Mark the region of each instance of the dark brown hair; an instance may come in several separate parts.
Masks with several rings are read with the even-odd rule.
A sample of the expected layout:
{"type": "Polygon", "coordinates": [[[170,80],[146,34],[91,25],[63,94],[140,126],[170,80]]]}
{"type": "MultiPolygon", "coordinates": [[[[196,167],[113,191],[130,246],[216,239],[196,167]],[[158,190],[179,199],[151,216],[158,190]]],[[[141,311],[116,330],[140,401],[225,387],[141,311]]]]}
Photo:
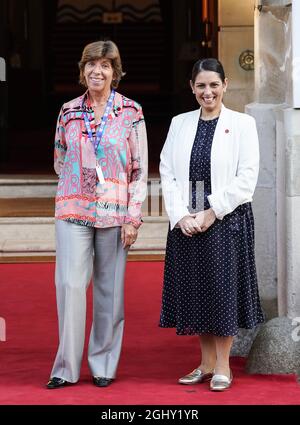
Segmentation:
{"type": "Polygon", "coordinates": [[[194,65],[192,69],[192,73],[191,80],[194,84],[198,74],[202,71],[211,71],[215,72],[220,75],[219,76],[223,83],[225,82],[225,74],[223,66],[220,61],[214,58],[204,58],[206,59],[201,59],[197,61],[194,65]]]}

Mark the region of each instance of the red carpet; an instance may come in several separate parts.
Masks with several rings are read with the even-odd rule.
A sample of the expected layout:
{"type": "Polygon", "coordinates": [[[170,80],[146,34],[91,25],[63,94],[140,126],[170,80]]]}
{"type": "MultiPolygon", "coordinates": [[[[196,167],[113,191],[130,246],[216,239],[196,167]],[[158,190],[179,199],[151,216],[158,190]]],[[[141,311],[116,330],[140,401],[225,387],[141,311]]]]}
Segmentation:
{"type": "MultiPolygon", "coordinates": [[[[130,262],[127,266],[126,283],[126,319],[124,343],[117,381],[107,389],[101,389],[92,385],[85,354],[83,360],[81,379],[79,383],[71,387],[57,390],[48,390],[44,387],[49,375],[56,350],[57,334],[55,291],[53,282],[54,264],[0,264],[0,316],[6,320],[6,341],[0,342],[0,405],[58,404],[133,405],[208,405],[212,404],[253,405],[275,404],[286,405],[300,405],[300,388],[294,375],[280,376],[247,375],[244,371],[245,360],[241,358],[232,358],[234,382],[230,390],[223,393],[212,393],[206,384],[189,387],[177,385],[177,378],[194,368],[199,362],[197,337],[176,336],[174,330],[158,329],[163,263],[130,262]]],[[[90,327],[91,305],[91,294],[89,294],[89,316],[87,326],[90,327]]]]}

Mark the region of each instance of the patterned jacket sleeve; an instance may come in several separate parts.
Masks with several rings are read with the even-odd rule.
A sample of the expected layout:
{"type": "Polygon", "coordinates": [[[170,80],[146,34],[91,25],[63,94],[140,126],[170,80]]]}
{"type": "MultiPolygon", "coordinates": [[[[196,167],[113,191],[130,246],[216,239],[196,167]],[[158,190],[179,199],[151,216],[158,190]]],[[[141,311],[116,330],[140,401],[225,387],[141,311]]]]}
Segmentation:
{"type": "Polygon", "coordinates": [[[132,171],[128,187],[128,208],[125,223],[132,224],[137,228],[141,225],[142,219],[142,203],[146,197],[147,191],[148,163],[148,159],[147,136],[145,123],[142,109],[139,105],[129,138],[129,143],[131,155],[131,159],[132,171]]]}
{"type": "Polygon", "coordinates": [[[64,106],[62,106],[58,117],[55,136],[54,151],[54,169],[57,175],[60,175],[61,170],[64,163],[64,159],[66,154],[67,148],[67,146],[65,136],[65,128],[63,120],[63,112],[64,106]]]}

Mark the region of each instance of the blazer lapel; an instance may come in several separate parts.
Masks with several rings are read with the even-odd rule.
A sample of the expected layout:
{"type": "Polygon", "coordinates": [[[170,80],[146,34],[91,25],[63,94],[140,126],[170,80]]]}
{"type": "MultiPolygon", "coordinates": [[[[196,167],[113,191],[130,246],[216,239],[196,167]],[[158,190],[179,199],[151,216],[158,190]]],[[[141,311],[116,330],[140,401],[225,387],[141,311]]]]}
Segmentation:
{"type": "Polygon", "coordinates": [[[216,187],[217,181],[221,182],[225,181],[226,173],[226,169],[223,167],[217,166],[219,158],[221,160],[223,156],[229,154],[230,151],[229,146],[224,146],[226,139],[227,134],[233,130],[232,127],[230,110],[228,110],[222,103],[222,107],[221,111],[213,139],[211,153],[211,180],[212,192],[214,192],[214,188],[216,187]]]}
{"type": "Polygon", "coordinates": [[[183,177],[183,181],[189,181],[189,172],[190,158],[193,145],[197,129],[200,113],[200,109],[193,111],[185,120],[181,130],[181,136],[179,141],[180,145],[180,155],[176,157],[179,159],[180,165],[180,173],[183,177]]]}

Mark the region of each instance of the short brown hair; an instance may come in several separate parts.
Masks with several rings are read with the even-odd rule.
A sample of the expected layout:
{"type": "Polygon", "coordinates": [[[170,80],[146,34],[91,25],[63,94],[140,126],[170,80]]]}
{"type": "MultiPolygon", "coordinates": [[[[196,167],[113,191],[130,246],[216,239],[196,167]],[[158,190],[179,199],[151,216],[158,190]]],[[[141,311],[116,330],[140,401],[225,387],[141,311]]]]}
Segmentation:
{"type": "Polygon", "coordinates": [[[78,65],[79,65],[80,74],[79,83],[86,87],[87,87],[86,82],[84,76],[84,69],[87,62],[98,59],[105,58],[110,59],[111,63],[114,73],[112,84],[112,88],[116,89],[121,79],[125,74],[122,70],[122,66],[121,59],[118,47],[114,42],[110,40],[100,41],[93,42],[85,46],[83,50],[81,59],[78,65]]]}

